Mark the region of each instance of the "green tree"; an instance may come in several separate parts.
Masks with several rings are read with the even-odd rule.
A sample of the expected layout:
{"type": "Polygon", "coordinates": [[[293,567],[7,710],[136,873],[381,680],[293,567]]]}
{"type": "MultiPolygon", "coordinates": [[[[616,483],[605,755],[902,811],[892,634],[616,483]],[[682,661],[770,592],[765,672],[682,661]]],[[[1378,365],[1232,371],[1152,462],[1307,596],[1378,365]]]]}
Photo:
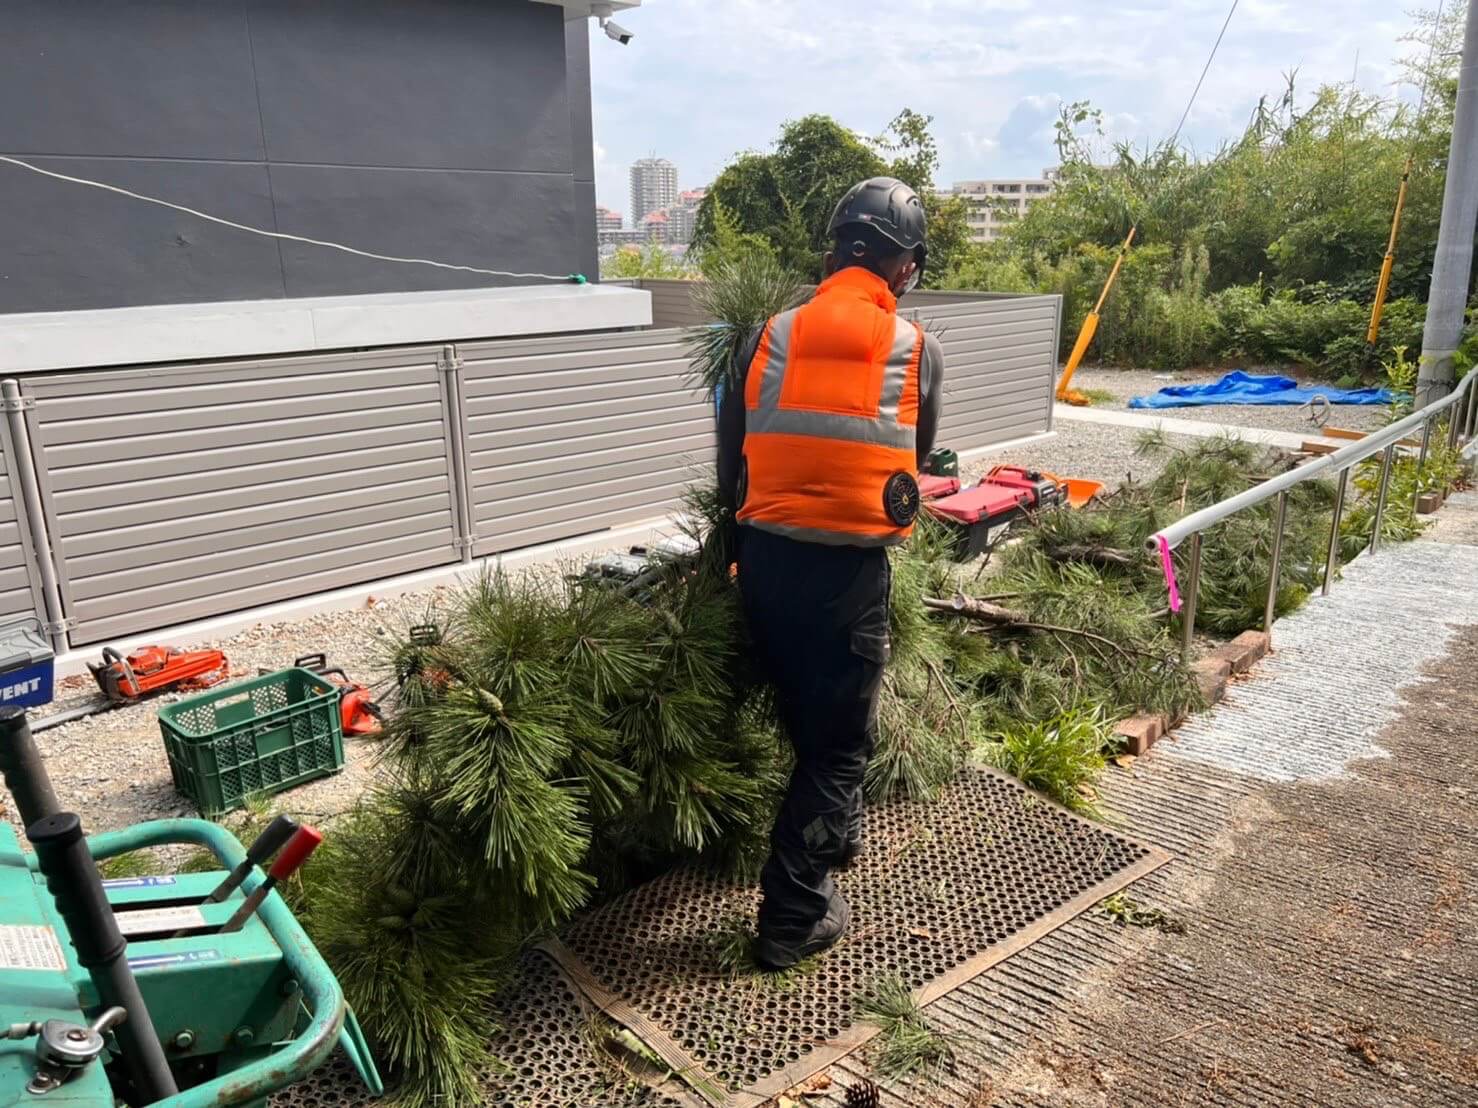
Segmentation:
{"type": "Polygon", "coordinates": [[[605,279],[693,279],[696,275],[691,266],[676,258],[659,243],[649,243],[641,247],[630,245],[621,247],[616,253],[602,262],[600,275],[605,279]]]}
{"type": "Polygon", "coordinates": [[[876,139],[858,134],[828,116],[815,114],[785,123],[771,153],[745,152],[719,174],[698,212],[695,246],[707,250],[720,232],[718,212],[727,212],[739,233],[764,237],[784,266],[815,280],[821,278],[823,256],[831,245],[825,231],[837,201],[854,183],[872,176],[896,176],[916,189],[923,199],[929,219],[930,262],[925,283],[935,284],[968,249],[969,232],[964,201],[937,196],[933,178],[938,166],[937,148],[929,129],[931,118],[905,108],[876,139]]]}

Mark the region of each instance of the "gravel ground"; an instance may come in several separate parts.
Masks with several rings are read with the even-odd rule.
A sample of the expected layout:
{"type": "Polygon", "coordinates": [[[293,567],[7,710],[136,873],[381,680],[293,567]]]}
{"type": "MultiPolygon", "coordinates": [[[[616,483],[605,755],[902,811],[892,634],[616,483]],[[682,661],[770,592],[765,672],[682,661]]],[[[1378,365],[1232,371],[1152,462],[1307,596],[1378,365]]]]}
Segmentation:
{"type": "MultiPolygon", "coordinates": [[[[972,459],[961,466],[961,476],[968,484],[996,465],[1013,464],[1050,471],[1061,477],[1075,477],[1103,482],[1109,488],[1117,487],[1130,474],[1141,480],[1150,479],[1158,473],[1163,463],[1161,457],[1135,455],[1135,445],[1142,433],[1139,429],[1058,419],[1054,425],[1055,437],[1041,443],[972,459]]],[[[1193,436],[1167,435],[1167,441],[1173,446],[1185,446],[1201,441],[1193,436]]]]}
{"type": "MultiPolygon", "coordinates": [[[[159,709],[190,694],[169,694],[39,732],[36,737],[62,807],[83,813],[88,832],[114,830],[142,820],[198,814],[189,800],[174,791],[157,719],[159,709]]],[[[312,614],[297,620],[255,625],[230,637],[201,645],[220,648],[229,659],[232,680],[256,676],[259,667],[274,669],[289,666],[297,656],[322,651],[353,678],[382,693],[389,687],[388,646],[403,629],[425,620],[429,612],[451,596],[444,586],[391,599],[375,599],[360,608],[312,614]]],[[[344,772],[300,786],[279,799],[284,811],[319,822],[346,811],[376,778],[376,746],[370,739],[346,737],[344,772]]],[[[33,723],[45,715],[95,700],[98,692],[90,675],[59,679],[57,702],[32,714],[33,723]]],[[[566,571],[567,565],[551,563],[526,570],[549,575],[566,571]]],[[[8,796],[0,791],[0,810],[15,824],[8,796]]]]}
{"type": "MultiPolygon", "coordinates": [[[[1223,371],[1156,371],[1101,368],[1082,368],[1073,377],[1072,386],[1080,390],[1097,389],[1112,393],[1117,404],[1101,403],[1101,407],[1124,406],[1131,397],[1150,394],[1162,388],[1176,385],[1209,383],[1221,378],[1223,371]]],[[[1216,406],[1164,410],[1167,417],[1312,434],[1319,434],[1318,428],[1309,420],[1309,412],[1297,406],[1216,406]]],[[[1336,405],[1329,410],[1328,425],[1353,430],[1369,431],[1385,424],[1386,408],[1377,406],[1336,405]]],[[[1299,384],[1312,387],[1328,383],[1300,378],[1299,384]]],[[[1248,370],[1252,372],[1273,372],[1261,370],[1248,370]]]]}

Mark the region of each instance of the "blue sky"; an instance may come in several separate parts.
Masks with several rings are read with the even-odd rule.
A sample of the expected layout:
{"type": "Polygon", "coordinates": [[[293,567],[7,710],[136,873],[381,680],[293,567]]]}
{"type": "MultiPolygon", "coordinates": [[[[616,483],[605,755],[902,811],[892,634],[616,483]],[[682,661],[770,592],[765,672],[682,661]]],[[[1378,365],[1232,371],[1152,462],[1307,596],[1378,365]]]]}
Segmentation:
{"type": "MultiPolygon", "coordinates": [[[[648,0],[641,8],[621,13],[618,21],[636,34],[627,47],[610,42],[591,24],[598,202],[624,213],[628,206],[629,162],[653,152],[677,163],[683,188],[706,184],[739,150],[767,148],[784,120],[815,112],[828,113],[858,131],[875,134],[905,105],[932,115],[942,160],[940,180],[1036,174],[1056,161],[1050,130],[1060,102],[1087,98],[1105,111],[1112,135],[1129,139],[1165,138],[1174,129],[1229,5],[1229,0],[901,0],[887,5],[851,0],[648,0]]],[[[1202,151],[1239,132],[1262,93],[1281,92],[1284,72],[1297,68],[1299,87],[1308,95],[1321,83],[1352,79],[1371,92],[1415,99],[1415,90],[1396,86],[1398,59],[1416,48],[1397,41],[1414,23],[1399,0],[1242,0],[1181,140],[1202,151]]]]}

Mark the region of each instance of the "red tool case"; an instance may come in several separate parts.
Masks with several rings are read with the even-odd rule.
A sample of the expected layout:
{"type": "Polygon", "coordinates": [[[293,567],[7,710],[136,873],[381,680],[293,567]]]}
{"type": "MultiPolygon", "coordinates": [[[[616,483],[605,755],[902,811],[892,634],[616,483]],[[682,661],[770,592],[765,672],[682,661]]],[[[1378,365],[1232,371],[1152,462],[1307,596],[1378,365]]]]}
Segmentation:
{"type": "Polygon", "coordinates": [[[921,474],[918,479],[921,501],[929,501],[952,495],[960,491],[961,485],[958,477],[921,474]]]}
{"type": "Polygon", "coordinates": [[[956,531],[956,559],[965,561],[989,550],[1003,536],[1011,523],[1033,507],[1032,493],[1022,489],[987,482],[926,503],[924,508],[956,531]]]}
{"type": "Polygon", "coordinates": [[[1029,506],[1033,509],[1045,509],[1057,506],[1065,500],[1063,490],[1057,481],[1039,472],[1018,466],[1002,465],[992,469],[984,480],[988,483],[1024,490],[1031,494],[1032,501],[1029,506]]]}

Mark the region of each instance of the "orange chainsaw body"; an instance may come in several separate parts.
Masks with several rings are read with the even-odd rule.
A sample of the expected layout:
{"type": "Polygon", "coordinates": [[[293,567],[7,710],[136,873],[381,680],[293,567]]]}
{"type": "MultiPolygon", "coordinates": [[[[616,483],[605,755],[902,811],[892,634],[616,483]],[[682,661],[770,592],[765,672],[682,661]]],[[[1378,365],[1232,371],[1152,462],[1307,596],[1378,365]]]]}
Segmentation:
{"type": "Polygon", "coordinates": [[[199,689],[218,684],[228,676],[228,660],[220,650],[181,651],[171,647],[152,645],[139,648],[124,657],[111,648],[103,648],[103,664],[87,663],[103,694],[112,702],[135,700],[152,693],[174,688],[199,689]]]}

